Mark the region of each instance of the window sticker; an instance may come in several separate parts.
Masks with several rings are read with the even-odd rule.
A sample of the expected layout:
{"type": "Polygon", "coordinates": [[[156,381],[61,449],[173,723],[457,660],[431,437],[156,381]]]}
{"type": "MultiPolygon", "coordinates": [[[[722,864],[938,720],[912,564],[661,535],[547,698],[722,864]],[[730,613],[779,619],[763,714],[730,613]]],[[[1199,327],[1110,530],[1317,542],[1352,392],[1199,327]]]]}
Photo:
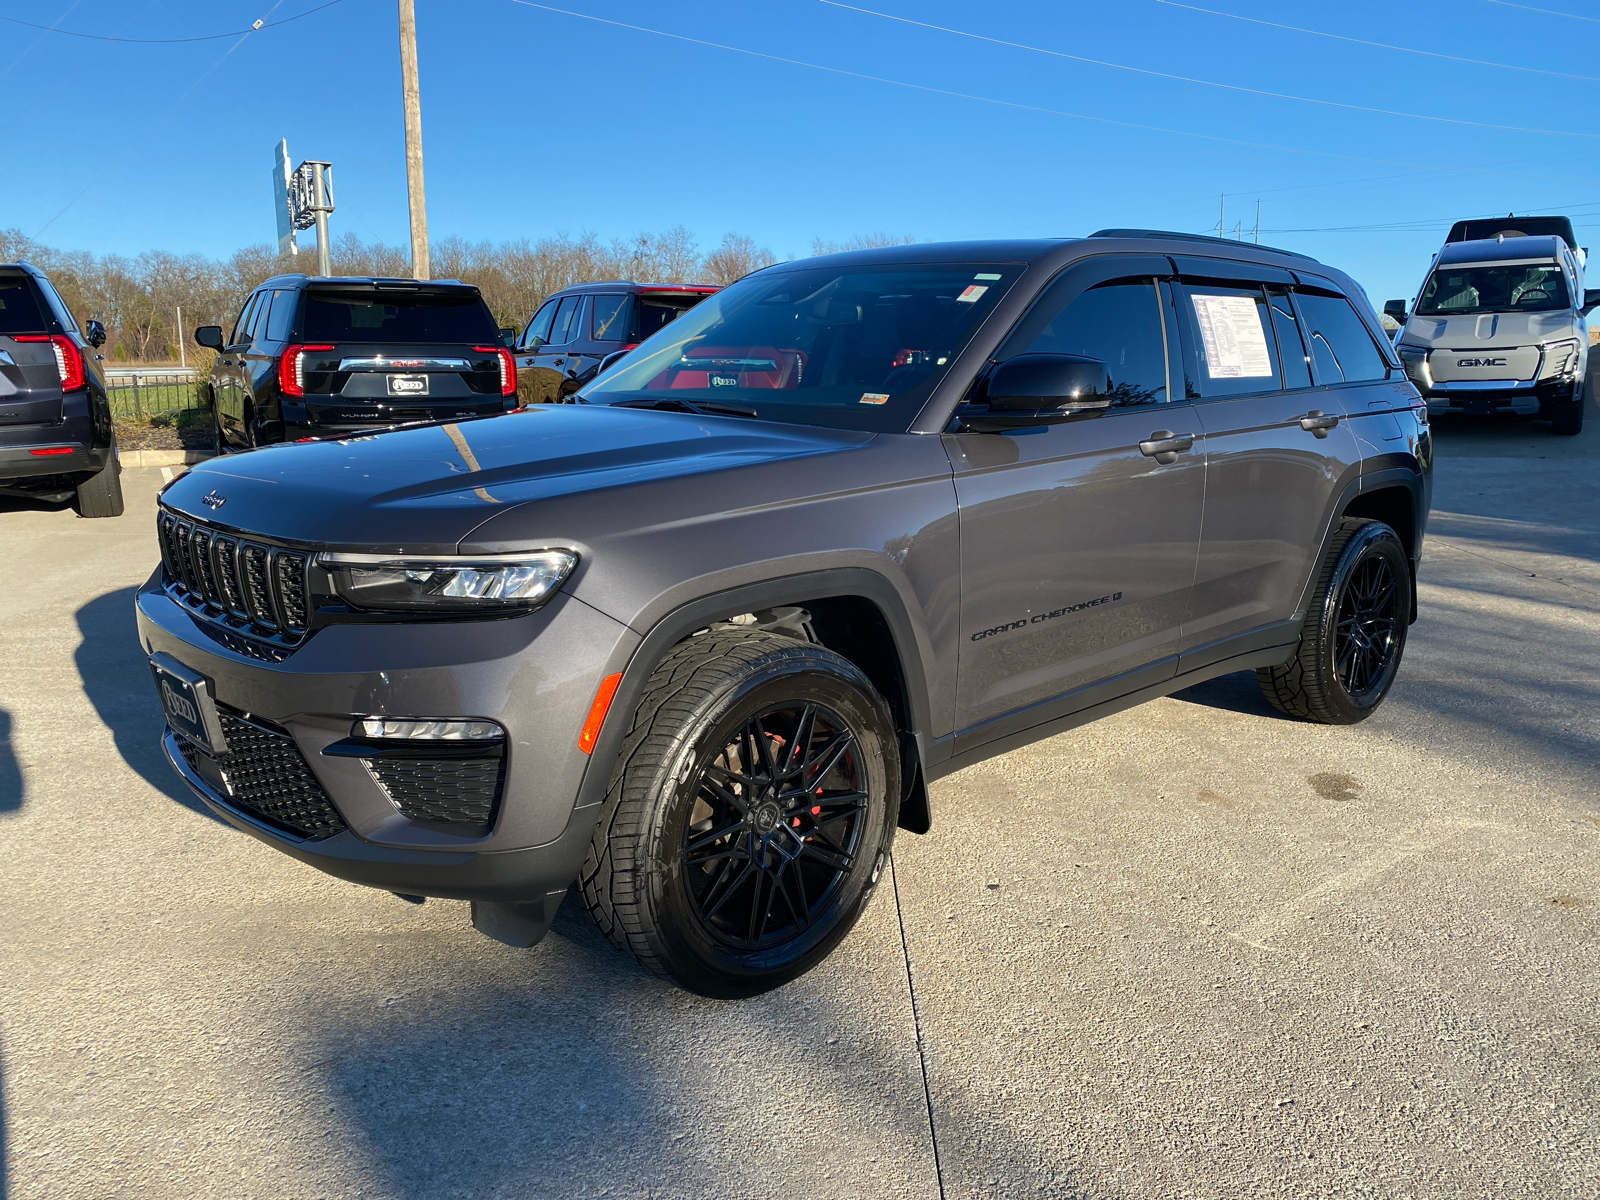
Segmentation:
{"type": "Polygon", "coordinates": [[[1192,295],[1191,299],[1204,344],[1210,378],[1256,378],[1273,376],[1273,370],[1257,302],[1253,296],[1192,295]]]}
{"type": "Polygon", "coordinates": [[[986,292],[989,287],[975,284],[967,286],[956,298],[957,303],[976,303],[986,292]]]}
{"type": "Polygon", "coordinates": [[[860,398],[859,403],[873,405],[883,405],[887,403],[890,398],[890,394],[872,393],[864,393],[860,398]]]}

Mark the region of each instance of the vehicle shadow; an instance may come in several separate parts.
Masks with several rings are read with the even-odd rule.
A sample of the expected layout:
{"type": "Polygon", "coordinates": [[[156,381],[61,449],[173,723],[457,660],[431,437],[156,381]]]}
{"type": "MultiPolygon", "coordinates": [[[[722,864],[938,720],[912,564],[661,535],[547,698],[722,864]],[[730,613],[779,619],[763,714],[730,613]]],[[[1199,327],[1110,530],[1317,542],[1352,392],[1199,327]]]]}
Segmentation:
{"type": "Polygon", "coordinates": [[[1185,702],[1247,715],[1286,721],[1295,720],[1274,708],[1262,693],[1254,670],[1247,670],[1215,678],[1174,693],[1171,698],[1185,702]]]}
{"type": "Polygon", "coordinates": [[[76,620],[83,640],[73,656],[84,691],[103,723],[111,730],[118,753],[146,782],[173,801],[212,820],[221,820],[185,788],[166,761],[159,745],[165,725],[146,658],[139,643],[134,612],[135,587],[127,587],[102,595],[77,609],[76,620]]]}
{"type": "Polygon", "coordinates": [[[725,1197],[791,1194],[932,1200],[939,1194],[892,895],[879,895],[858,930],[817,971],[776,991],[744,1001],[713,1001],[684,992],[646,972],[608,943],[569,893],[546,940],[530,951],[509,950],[464,930],[460,937],[437,930],[407,943],[404,994],[299,1016],[306,1055],[315,1054],[328,1101],[342,1114],[364,1176],[377,1192],[408,1200],[461,1195],[539,1197],[609,1195],[725,1197]]]}
{"type": "Polygon", "coordinates": [[[0,708],[0,815],[17,812],[22,807],[25,791],[24,781],[13,749],[11,740],[12,718],[6,710],[0,708]]]}

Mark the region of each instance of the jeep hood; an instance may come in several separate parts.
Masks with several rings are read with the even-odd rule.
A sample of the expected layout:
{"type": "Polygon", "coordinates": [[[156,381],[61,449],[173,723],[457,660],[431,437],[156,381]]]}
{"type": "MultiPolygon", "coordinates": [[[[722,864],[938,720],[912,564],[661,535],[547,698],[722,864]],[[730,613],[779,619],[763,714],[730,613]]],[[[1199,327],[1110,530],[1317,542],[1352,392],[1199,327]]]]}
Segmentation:
{"type": "Polygon", "coordinates": [[[379,432],[342,439],[286,444],[214,459],[193,468],[161,493],[164,504],[198,518],[244,532],[338,549],[439,553],[454,549],[480,524],[517,506],[602,491],[615,494],[638,490],[642,507],[655,486],[681,477],[708,476],[786,459],[843,453],[874,440],[871,434],[722,417],[587,405],[542,405],[494,417],[379,432]]]}
{"type": "Polygon", "coordinates": [[[1546,312],[1469,314],[1448,316],[1410,316],[1398,340],[1402,343],[1433,349],[1470,350],[1529,346],[1560,339],[1578,337],[1576,317],[1572,309],[1546,312]]]}

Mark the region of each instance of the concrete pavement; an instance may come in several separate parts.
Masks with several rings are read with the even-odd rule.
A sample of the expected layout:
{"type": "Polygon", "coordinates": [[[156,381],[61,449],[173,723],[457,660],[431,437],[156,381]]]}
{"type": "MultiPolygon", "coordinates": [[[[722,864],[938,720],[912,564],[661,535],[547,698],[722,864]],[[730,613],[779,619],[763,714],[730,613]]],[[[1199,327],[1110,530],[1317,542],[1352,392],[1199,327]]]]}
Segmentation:
{"type": "Polygon", "coordinates": [[[1335,730],[1282,720],[1260,699],[1251,676],[1225,678],[978,766],[934,786],[934,833],[898,840],[893,880],[836,955],[800,982],[749,1003],[708,1003],[645,976],[601,939],[570,899],[540,947],[511,951],[472,932],[462,903],[417,906],[320,876],[220,824],[182,791],[155,747],[161,719],[133,631],[129,595],[154,564],[153,502],[159,471],[129,471],[126,517],[82,522],[66,510],[0,502],[0,979],[0,1194],[18,1197],[933,1197],[1600,1196],[1598,985],[1600,716],[1600,412],[1583,436],[1555,440],[1544,426],[1440,427],[1436,501],[1413,636],[1393,698],[1365,725],[1335,730]]]}

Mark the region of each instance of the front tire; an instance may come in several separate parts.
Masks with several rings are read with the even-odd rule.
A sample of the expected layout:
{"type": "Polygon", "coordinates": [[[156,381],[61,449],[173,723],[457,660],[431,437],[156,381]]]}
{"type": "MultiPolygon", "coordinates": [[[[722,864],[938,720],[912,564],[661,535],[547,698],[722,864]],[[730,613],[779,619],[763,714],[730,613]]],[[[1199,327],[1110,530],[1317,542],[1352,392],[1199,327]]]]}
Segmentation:
{"type": "Polygon", "coordinates": [[[579,882],[584,902],[602,932],[646,967],[702,995],[726,998],[752,996],[790,981],[819,963],[846,935],[868,903],[892,846],[901,780],[892,718],[882,698],[853,663],[818,646],[769,632],[717,630],[685,641],[669,653],[651,677],[625,740],[579,882]]]}
{"type": "Polygon", "coordinates": [[[1304,720],[1333,725],[1353,724],[1368,718],[1383,701],[1394,681],[1405,645],[1412,600],[1412,584],[1406,552],[1395,531],[1381,521],[1345,518],[1335,534],[1326,553],[1304,622],[1297,654],[1285,664],[1256,671],[1264,695],[1281,713],[1304,720]]]}
{"type": "Polygon", "coordinates": [[[1580,433],[1583,427],[1585,402],[1583,394],[1580,390],[1566,408],[1552,419],[1552,433],[1559,436],[1574,436],[1580,433]]]}
{"type": "Polygon", "coordinates": [[[79,516],[85,518],[100,518],[121,516],[124,511],[124,500],[120,482],[120,459],[113,443],[106,466],[77,486],[73,505],[79,516]]]}

